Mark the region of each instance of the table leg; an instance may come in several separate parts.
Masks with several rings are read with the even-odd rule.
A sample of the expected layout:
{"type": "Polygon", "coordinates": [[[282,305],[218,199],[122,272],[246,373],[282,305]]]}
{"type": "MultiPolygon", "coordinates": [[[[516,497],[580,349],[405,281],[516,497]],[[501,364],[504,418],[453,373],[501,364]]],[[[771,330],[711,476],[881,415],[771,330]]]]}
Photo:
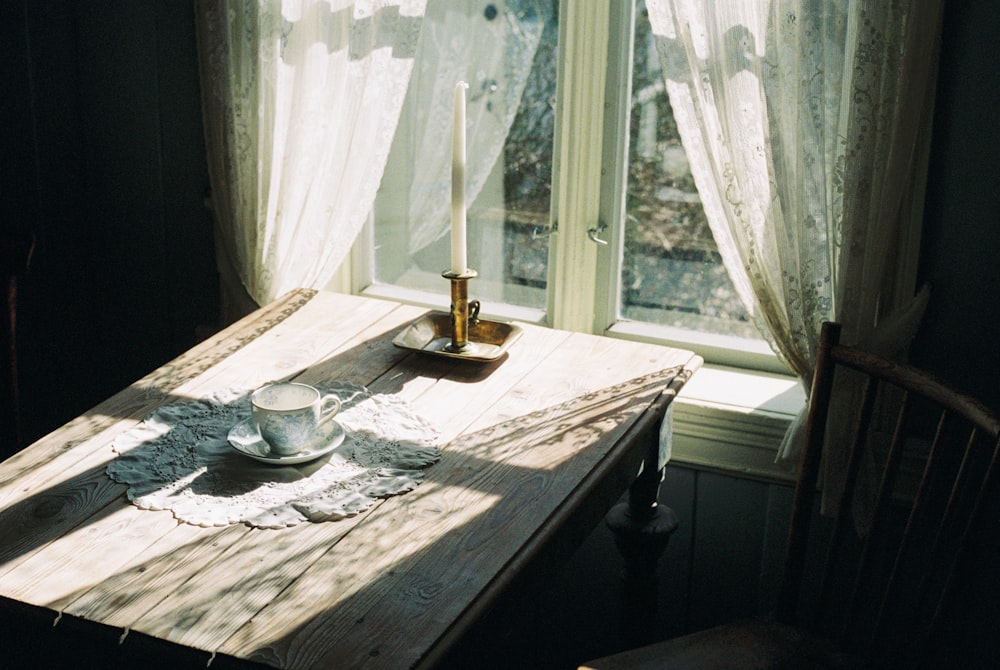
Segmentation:
{"type": "Polygon", "coordinates": [[[641,471],[629,490],[627,501],[618,504],[607,514],[606,523],[614,534],[617,548],[624,558],[626,566],[624,585],[623,631],[630,645],[638,646],[658,639],[656,632],[658,583],[657,576],[657,564],[678,524],[677,517],[671,508],[659,504],[658,496],[669,455],[655,431],[647,439],[646,455],[641,471]]]}

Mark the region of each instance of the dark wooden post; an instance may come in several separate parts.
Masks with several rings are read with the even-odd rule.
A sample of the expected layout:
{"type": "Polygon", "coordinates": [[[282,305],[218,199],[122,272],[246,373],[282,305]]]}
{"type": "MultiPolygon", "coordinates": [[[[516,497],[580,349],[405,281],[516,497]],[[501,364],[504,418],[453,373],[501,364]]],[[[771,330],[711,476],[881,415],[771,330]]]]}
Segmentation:
{"type": "Polygon", "coordinates": [[[658,496],[669,455],[661,441],[659,431],[651,431],[643,438],[647,441],[642,469],[629,490],[627,501],[617,505],[607,514],[606,523],[614,533],[617,547],[624,558],[626,567],[623,588],[623,634],[629,646],[640,646],[660,639],[656,627],[658,609],[658,589],[657,564],[678,525],[678,520],[672,509],[659,504],[658,496]]]}

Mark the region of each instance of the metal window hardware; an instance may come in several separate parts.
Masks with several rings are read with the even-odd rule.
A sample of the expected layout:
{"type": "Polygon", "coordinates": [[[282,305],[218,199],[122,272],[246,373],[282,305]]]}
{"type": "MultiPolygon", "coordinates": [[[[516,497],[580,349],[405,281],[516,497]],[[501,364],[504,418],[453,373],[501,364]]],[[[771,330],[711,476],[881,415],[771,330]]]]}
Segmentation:
{"type": "Polygon", "coordinates": [[[598,235],[604,232],[608,227],[602,222],[598,222],[598,226],[588,229],[587,233],[590,240],[600,245],[608,245],[607,241],[599,238],[598,235]]]}
{"type": "Polygon", "coordinates": [[[558,222],[553,222],[551,226],[544,228],[536,226],[532,229],[531,236],[532,240],[547,238],[558,231],[558,222]]]}

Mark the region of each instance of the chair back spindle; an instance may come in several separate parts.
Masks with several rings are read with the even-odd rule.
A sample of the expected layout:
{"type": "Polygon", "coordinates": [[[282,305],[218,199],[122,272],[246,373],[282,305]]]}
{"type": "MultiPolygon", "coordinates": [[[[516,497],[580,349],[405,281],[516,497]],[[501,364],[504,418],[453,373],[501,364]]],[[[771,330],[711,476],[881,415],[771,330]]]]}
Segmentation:
{"type": "Polygon", "coordinates": [[[743,668],[905,668],[982,667],[984,658],[1000,654],[1000,585],[992,572],[1000,557],[1000,495],[997,482],[1000,450],[1000,418],[979,402],[948,387],[922,371],[840,343],[840,324],[828,323],[822,327],[807,417],[805,440],[785,548],[785,562],[773,616],[754,616],[597,659],[580,667],[592,670],[743,668]],[[839,478],[821,477],[826,467],[839,478]]]}
{"type": "Polygon", "coordinates": [[[786,550],[786,566],[778,603],[778,616],[782,621],[801,622],[804,608],[809,610],[813,631],[836,637],[846,648],[874,658],[893,659],[894,663],[907,654],[916,661],[935,642],[963,561],[974,546],[984,507],[994,496],[1000,428],[996,415],[976,401],[950,389],[922,371],[839,343],[840,325],[826,324],[821,335],[807,426],[806,441],[786,550]],[[839,448],[849,443],[843,488],[830,519],[821,521],[816,509],[824,449],[839,448]],[[810,548],[820,525],[828,530],[819,543],[826,546],[819,566],[809,563],[810,548]],[[854,386],[859,400],[854,407],[830,406],[830,399],[854,386]],[[846,440],[832,422],[844,420],[845,408],[857,416],[846,440]],[[812,579],[818,580],[815,599],[807,604],[802,585],[812,579]],[[875,494],[868,500],[862,487],[875,482],[875,494]],[[894,421],[884,421],[889,410],[895,415],[894,421]]]}

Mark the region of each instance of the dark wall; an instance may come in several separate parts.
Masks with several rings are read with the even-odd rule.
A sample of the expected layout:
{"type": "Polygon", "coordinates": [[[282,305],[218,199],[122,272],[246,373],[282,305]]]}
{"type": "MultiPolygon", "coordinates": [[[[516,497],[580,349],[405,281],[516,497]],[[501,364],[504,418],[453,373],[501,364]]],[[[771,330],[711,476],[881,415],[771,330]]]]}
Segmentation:
{"type": "Polygon", "coordinates": [[[926,202],[921,277],[931,283],[931,300],[913,350],[914,361],[931,369],[951,383],[986,400],[994,409],[1000,408],[1000,218],[1000,122],[1000,73],[995,56],[1000,19],[994,0],[946,0],[941,57],[926,202]]]}
{"type": "MultiPolygon", "coordinates": [[[[197,327],[215,322],[218,304],[209,214],[202,205],[207,186],[191,1],[181,0],[17,0],[0,3],[0,82],[4,87],[0,101],[0,227],[35,230],[39,241],[34,266],[22,289],[21,337],[23,389],[29,432],[36,436],[61,424],[191,345],[197,327]]],[[[1000,359],[995,341],[1000,330],[1000,265],[994,256],[1000,245],[1000,169],[1000,125],[996,119],[1000,73],[993,62],[995,36],[1000,33],[1000,17],[989,0],[947,0],[920,277],[932,284],[932,296],[923,331],[914,345],[914,359],[958,385],[1000,405],[1000,359]]]]}
{"type": "Polygon", "coordinates": [[[0,42],[2,46],[0,116],[2,163],[0,170],[0,224],[6,229],[34,231],[38,241],[31,272],[21,285],[19,327],[25,428],[30,437],[43,434],[186,349],[195,341],[195,328],[215,322],[218,298],[209,214],[203,203],[207,187],[193,21],[191,3],[174,0],[21,0],[1,3],[0,42]]]}

